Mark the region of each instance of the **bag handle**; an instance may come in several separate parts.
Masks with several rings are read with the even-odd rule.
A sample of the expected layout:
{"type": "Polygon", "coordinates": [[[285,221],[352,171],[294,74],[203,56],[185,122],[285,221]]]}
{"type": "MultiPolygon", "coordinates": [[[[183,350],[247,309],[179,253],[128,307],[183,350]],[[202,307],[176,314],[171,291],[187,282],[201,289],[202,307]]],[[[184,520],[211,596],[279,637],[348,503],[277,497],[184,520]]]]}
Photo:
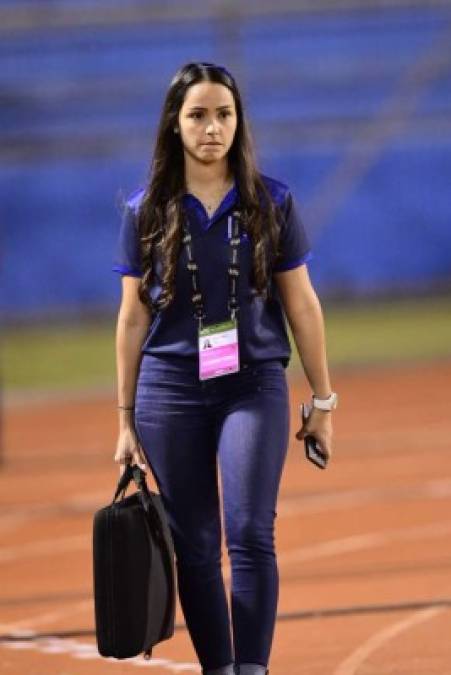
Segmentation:
{"type": "Polygon", "coordinates": [[[122,499],[124,498],[125,492],[130,482],[134,480],[137,487],[140,500],[145,511],[152,525],[152,531],[156,537],[157,542],[160,544],[164,541],[164,536],[160,516],[153,503],[145,478],[145,472],[137,465],[127,464],[125,469],[119,480],[113,500],[113,504],[122,492],[122,499]]]}
{"type": "Polygon", "coordinates": [[[113,500],[113,504],[117,499],[121,492],[124,499],[125,492],[132,479],[134,480],[137,486],[138,490],[147,489],[147,486],[145,480],[145,472],[137,465],[132,465],[128,463],[118,482],[117,488],[113,500]]]}

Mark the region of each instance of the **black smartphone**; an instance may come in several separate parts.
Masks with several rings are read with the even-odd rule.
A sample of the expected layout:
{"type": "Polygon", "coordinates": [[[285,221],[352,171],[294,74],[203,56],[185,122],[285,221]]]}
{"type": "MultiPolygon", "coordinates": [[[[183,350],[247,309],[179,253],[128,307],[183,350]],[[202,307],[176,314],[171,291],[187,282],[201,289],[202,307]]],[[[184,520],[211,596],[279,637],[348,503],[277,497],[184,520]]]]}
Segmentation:
{"type": "MultiPolygon", "coordinates": [[[[328,457],[319,444],[313,435],[306,435],[304,439],[305,452],[307,459],[320,468],[325,469],[328,461],[328,457]]],[[[311,412],[311,406],[308,404],[301,404],[301,417],[304,424],[311,412]]]]}

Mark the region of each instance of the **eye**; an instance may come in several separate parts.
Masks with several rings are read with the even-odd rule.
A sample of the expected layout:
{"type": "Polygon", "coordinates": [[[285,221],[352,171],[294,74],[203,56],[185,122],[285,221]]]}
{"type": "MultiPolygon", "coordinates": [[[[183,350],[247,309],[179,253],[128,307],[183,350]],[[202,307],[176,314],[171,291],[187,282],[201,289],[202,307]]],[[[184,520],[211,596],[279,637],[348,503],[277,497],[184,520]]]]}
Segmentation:
{"type": "Polygon", "coordinates": [[[231,114],[230,111],[226,110],[225,111],[221,111],[221,113],[219,113],[225,117],[230,115],[231,114]]]}

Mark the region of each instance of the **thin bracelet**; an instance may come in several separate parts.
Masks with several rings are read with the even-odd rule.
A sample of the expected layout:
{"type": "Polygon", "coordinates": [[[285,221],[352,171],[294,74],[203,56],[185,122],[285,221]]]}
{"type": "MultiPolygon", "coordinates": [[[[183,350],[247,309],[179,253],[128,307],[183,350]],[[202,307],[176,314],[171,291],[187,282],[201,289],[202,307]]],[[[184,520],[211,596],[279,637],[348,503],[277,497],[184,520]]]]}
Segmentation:
{"type": "Polygon", "coordinates": [[[130,407],[123,406],[117,405],[118,409],[127,410],[125,411],[130,411],[134,410],[134,406],[130,407]]]}

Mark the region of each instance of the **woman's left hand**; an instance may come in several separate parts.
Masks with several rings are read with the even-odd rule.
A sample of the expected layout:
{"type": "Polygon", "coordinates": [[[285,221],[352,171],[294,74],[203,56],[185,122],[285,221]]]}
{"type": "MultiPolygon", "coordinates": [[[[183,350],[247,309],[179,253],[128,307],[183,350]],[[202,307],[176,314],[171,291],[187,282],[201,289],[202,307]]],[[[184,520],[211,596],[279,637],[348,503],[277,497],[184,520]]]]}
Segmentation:
{"type": "Polygon", "coordinates": [[[332,455],[332,438],[333,434],[332,423],[332,413],[313,408],[308,418],[303,424],[301,428],[296,434],[296,438],[299,440],[303,440],[306,435],[313,435],[328,458],[331,459],[332,455]]]}

